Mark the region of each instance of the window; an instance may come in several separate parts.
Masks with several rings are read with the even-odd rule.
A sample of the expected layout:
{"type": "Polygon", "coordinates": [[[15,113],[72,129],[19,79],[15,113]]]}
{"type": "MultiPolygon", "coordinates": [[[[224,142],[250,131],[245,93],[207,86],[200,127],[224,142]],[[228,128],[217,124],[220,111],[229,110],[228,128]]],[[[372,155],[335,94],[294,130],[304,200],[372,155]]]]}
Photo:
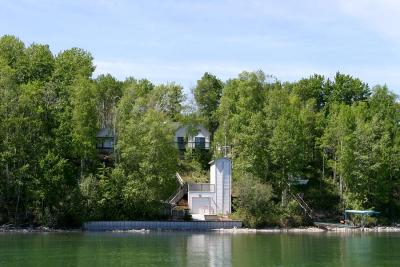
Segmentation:
{"type": "Polygon", "coordinates": [[[100,137],[99,139],[98,137],[96,147],[100,149],[101,148],[103,148],[103,141],[100,137]]]}
{"type": "Polygon", "coordinates": [[[195,137],[195,148],[198,149],[205,149],[205,137],[195,137]]]}
{"type": "Polygon", "coordinates": [[[99,149],[113,149],[114,147],[114,140],[110,138],[98,138],[97,140],[96,147],[99,149]]]}
{"type": "Polygon", "coordinates": [[[177,137],[177,141],[178,149],[184,150],[185,148],[185,142],[184,137],[177,137]]]}

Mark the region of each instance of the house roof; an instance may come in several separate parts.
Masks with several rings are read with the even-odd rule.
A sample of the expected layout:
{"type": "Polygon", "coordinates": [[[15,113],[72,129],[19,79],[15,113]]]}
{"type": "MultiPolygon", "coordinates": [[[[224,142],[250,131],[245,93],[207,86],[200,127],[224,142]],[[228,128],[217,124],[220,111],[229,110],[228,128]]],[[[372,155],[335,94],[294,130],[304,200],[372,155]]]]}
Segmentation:
{"type": "Polygon", "coordinates": [[[112,138],[114,137],[113,130],[109,128],[102,128],[96,135],[97,138],[112,138]]]}
{"type": "Polygon", "coordinates": [[[197,132],[202,132],[207,135],[210,136],[211,134],[208,129],[203,126],[204,125],[198,124],[182,124],[178,122],[174,122],[171,124],[175,127],[176,131],[177,131],[183,128],[186,132],[187,130],[187,128],[190,127],[196,128],[199,131],[197,132]]]}

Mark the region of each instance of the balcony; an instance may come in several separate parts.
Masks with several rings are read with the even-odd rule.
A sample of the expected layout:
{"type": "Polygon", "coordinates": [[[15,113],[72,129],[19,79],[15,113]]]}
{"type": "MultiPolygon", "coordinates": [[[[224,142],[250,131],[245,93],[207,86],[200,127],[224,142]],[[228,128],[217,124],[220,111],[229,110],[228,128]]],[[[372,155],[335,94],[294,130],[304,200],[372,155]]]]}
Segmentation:
{"type": "Polygon", "coordinates": [[[176,146],[179,150],[185,150],[186,148],[195,149],[205,150],[209,150],[211,145],[211,142],[193,142],[177,141],[179,142],[175,142],[176,146]]]}
{"type": "Polygon", "coordinates": [[[215,192],[215,186],[214,184],[204,183],[198,183],[194,184],[189,184],[188,191],[201,192],[215,192]]]}

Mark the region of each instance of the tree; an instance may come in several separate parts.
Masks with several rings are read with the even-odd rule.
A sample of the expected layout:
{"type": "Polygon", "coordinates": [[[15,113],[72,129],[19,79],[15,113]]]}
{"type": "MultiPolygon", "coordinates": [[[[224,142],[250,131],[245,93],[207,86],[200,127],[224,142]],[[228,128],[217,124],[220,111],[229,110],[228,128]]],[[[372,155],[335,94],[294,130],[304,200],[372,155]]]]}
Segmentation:
{"type": "Polygon", "coordinates": [[[96,109],[95,87],[92,81],[82,78],[76,80],[71,88],[73,92],[72,97],[72,140],[74,147],[75,154],[80,158],[81,170],[81,178],[87,166],[88,160],[92,158],[96,155],[96,134],[99,130],[96,109]]]}
{"type": "Polygon", "coordinates": [[[182,104],[185,98],[182,92],[183,87],[174,83],[170,83],[166,85],[161,84],[155,87],[153,94],[154,98],[149,100],[154,102],[156,109],[166,114],[170,118],[175,121],[180,121],[181,113],[183,109],[183,105],[182,104]]]}
{"type": "Polygon", "coordinates": [[[314,99],[316,104],[316,108],[319,110],[323,108],[326,104],[331,94],[331,87],[329,83],[325,80],[324,76],[315,74],[307,79],[302,79],[296,83],[293,84],[293,92],[300,97],[300,98],[304,103],[311,99],[314,99]]]}
{"type": "Polygon", "coordinates": [[[50,50],[48,45],[42,45],[34,43],[25,49],[23,59],[19,63],[19,76],[18,78],[20,82],[25,83],[32,81],[46,81],[50,80],[54,67],[54,58],[50,50]]]}
{"type": "Polygon", "coordinates": [[[0,57],[6,65],[7,65],[14,69],[17,69],[18,64],[20,60],[24,57],[24,53],[25,47],[24,43],[16,37],[14,36],[9,35],[5,35],[0,38],[0,57]]]}
{"type": "Polygon", "coordinates": [[[206,125],[212,134],[215,132],[218,127],[218,119],[216,116],[216,111],[219,105],[221,96],[222,96],[223,82],[213,75],[207,72],[197,82],[197,84],[193,91],[196,103],[199,109],[200,113],[206,120],[206,125]]]}
{"type": "Polygon", "coordinates": [[[367,100],[371,93],[369,88],[367,84],[362,82],[359,78],[354,78],[349,75],[340,74],[338,71],[335,76],[332,84],[331,95],[329,101],[332,102],[342,102],[346,104],[350,105],[355,102],[367,100]]]}
{"type": "Polygon", "coordinates": [[[346,162],[343,157],[344,153],[344,149],[346,149],[347,145],[351,145],[351,134],[354,130],[355,126],[353,113],[350,107],[344,104],[333,104],[330,113],[327,119],[327,124],[324,130],[324,132],[320,140],[321,142],[321,148],[325,156],[328,160],[327,162],[332,171],[333,179],[338,185],[338,191],[341,197],[343,197],[344,188],[343,167],[346,162]]]}
{"type": "Polygon", "coordinates": [[[237,212],[244,221],[245,225],[253,228],[258,227],[274,224],[276,223],[276,208],[273,200],[274,196],[273,190],[271,185],[263,183],[258,182],[255,180],[248,177],[242,180],[238,183],[237,204],[236,202],[237,212]]]}
{"type": "Polygon", "coordinates": [[[53,77],[53,81],[64,83],[62,84],[68,85],[72,84],[75,79],[79,77],[87,78],[87,79],[91,77],[96,67],[93,64],[93,59],[92,55],[88,52],[82,49],[78,48],[73,48],[63,51],[56,56],[55,61],[53,77]]]}
{"type": "Polygon", "coordinates": [[[118,142],[117,146],[120,156],[120,160],[116,166],[114,176],[122,188],[118,197],[123,200],[118,204],[123,203],[122,211],[124,218],[152,218],[159,216],[159,212],[162,207],[160,200],[166,199],[173,191],[175,186],[175,179],[174,177],[177,166],[177,152],[171,140],[173,140],[173,128],[169,114],[159,110],[154,105],[150,99],[154,99],[153,90],[149,88],[149,84],[146,80],[138,81],[135,80],[130,82],[130,86],[126,88],[118,105],[118,121],[117,125],[118,133],[118,142]],[[124,177],[122,180],[118,177],[124,177]]]}
{"type": "Polygon", "coordinates": [[[122,94],[122,83],[118,81],[113,77],[109,74],[105,75],[101,75],[96,78],[96,91],[97,111],[99,119],[99,125],[103,128],[113,128],[114,126],[115,114],[115,110],[117,103],[120,98],[122,94]]]}

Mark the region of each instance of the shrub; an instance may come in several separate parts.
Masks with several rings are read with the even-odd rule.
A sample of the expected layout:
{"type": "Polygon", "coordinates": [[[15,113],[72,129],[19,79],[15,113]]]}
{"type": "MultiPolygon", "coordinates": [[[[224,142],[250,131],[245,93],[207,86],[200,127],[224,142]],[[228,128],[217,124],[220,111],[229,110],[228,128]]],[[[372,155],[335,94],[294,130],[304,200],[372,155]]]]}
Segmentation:
{"type": "Polygon", "coordinates": [[[276,221],[276,208],[274,203],[271,199],[274,197],[271,185],[263,183],[250,179],[248,180],[244,180],[239,182],[238,186],[237,209],[237,215],[242,218],[245,226],[252,227],[259,227],[272,224],[276,221]]]}

